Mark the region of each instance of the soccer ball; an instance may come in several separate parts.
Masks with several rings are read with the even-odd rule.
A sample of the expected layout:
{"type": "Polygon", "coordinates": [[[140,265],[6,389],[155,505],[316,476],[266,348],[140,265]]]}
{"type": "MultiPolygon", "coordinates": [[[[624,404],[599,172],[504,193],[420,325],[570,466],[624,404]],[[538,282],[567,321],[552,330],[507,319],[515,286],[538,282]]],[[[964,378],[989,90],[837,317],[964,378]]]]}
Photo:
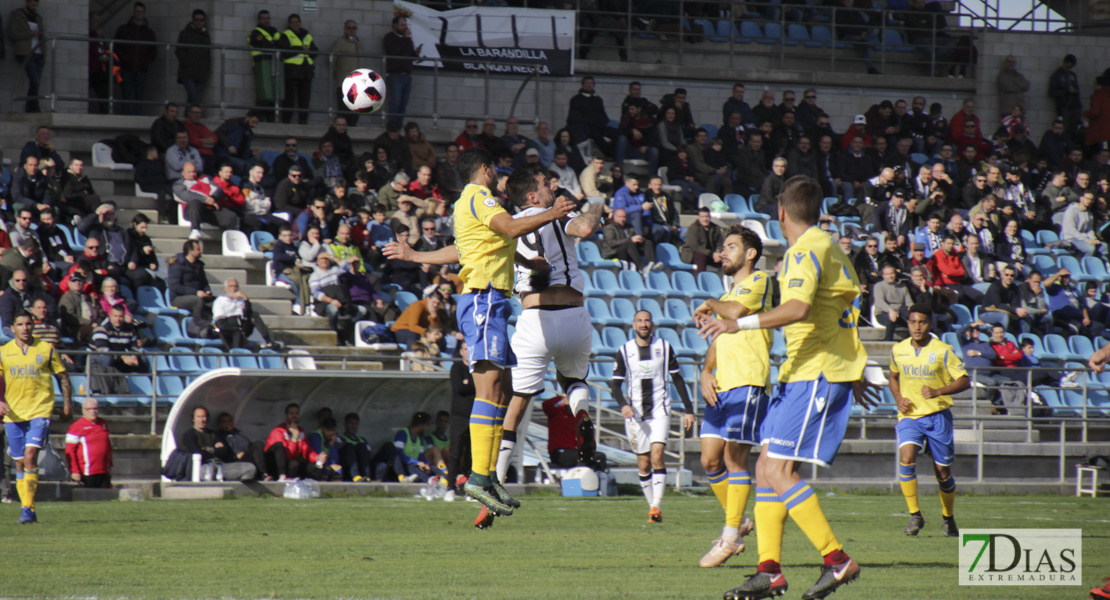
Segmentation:
{"type": "Polygon", "coordinates": [[[385,79],[372,70],[363,68],[353,71],[345,77],[341,85],[341,90],[344,103],[350,110],[359,113],[373,113],[382,107],[385,101],[386,93],[385,79]]]}

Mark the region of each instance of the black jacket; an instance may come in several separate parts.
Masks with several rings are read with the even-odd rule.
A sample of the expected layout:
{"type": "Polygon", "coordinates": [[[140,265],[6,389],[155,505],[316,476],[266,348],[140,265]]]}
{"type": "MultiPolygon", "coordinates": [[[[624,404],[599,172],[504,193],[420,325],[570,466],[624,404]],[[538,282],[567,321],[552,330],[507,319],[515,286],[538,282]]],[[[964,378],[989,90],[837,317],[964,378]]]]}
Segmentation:
{"type": "Polygon", "coordinates": [[[188,132],[183,122],[179,120],[169,122],[164,115],[156,119],[152,124],[150,130],[151,143],[158,149],[159,155],[163,155],[168,148],[174,146],[176,142],[176,134],[179,132],[188,132]]]}
{"type": "Polygon", "coordinates": [[[168,285],[171,295],[171,300],[181,296],[195,295],[199,291],[210,291],[210,287],[206,276],[204,262],[199,259],[192,263],[185,259],[184,254],[178,253],[175,262],[169,266],[168,275],[168,285]]]}

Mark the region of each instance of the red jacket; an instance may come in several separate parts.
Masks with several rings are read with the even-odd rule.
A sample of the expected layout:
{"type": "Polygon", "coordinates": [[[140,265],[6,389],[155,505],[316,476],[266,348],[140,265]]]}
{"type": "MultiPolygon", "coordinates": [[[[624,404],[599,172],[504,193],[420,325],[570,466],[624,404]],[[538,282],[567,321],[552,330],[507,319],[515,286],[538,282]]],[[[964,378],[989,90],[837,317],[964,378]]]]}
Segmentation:
{"type": "Polygon", "coordinates": [[[287,460],[302,459],[313,463],[317,458],[317,454],[309,445],[307,441],[307,432],[302,428],[298,428],[298,433],[295,438],[284,423],[272,429],[265,444],[267,450],[275,444],[281,443],[285,448],[287,460]]]}
{"type": "Polygon", "coordinates": [[[548,451],[552,452],[561,449],[573,449],[578,447],[577,422],[576,416],[572,415],[569,406],[564,397],[556,396],[542,402],[542,408],[548,419],[548,451]]]}
{"type": "Polygon", "coordinates": [[[1088,121],[1085,143],[1089,146],[1110,140],[1110,88],[1102,87],[1091,96],[1090,107],[1084,114],[1088,121]]]}
{"type": "Polygon", "coordinates": [[[189,145],[197,149],[198,153],[204,156],[210,157],[214,156],[213,148],[218,141],[218,137],[202,123],[195,123],[189,119],[185,119],[184,124],[189,136],[189,145]],[[210,139],[214,142],[212,147],[204,147],[204,139],[210,139]]]}
{"type": "Polygon", "coordinates": [[[70,472],[74,474],[95,475],[109,473],[112,466],[112,453],[107,422],[101,418],[91,421],[83,417],[73,423],[67,431],[65,451],[70,472]]]}
{"type": "Polygon", "coordinates": [[[1024,358],[1024,353],[1011,341],[1008,340],[1002,343],[991,342],[991,346],[995,351],[998,357],[994,362],[994,366],[1005,367],[1014,367],[1019,366],[1019,362],[1024,358]]]}
{"type": "Polygon", "coordinates": [[[245,197],[240,188],[229,181],[225,181],[218,177],[212,180],[213,184],[223,192],[222,197],[219,198],[218,203],[221,207],[232,209],[240,209],[245,206],[245,197]]]}
{"type": "Polygon", "coordinates": [[[862,137],[864,142],[865,147],[872,147],[872,139],[870,135],[866,133],[866,127],[864,126],[853,124],[848,129],[842,136],[841,144],[841,150],[843,151],[848,149],[851,144],[852,138],[858,135],[862,137]]]}
{"type": "Polygon", "coordinates": [[[959,254],[954,252],[952,255],[947,255],[942,251],[936,251],[929,260],[930,269],[934,274],[934,285],[955,285],[963,283],[966,274],[960,258],[959,254]]]}
{"type": "MultiPolygon", "coordinates": [[[[949,123],[948,141],[956,142],[963,134],[964,125],[967,119],[962,109],[952,117],[949,123]]],[[[976,115],[972,115],[972,121],[976,124],[975,133],[976,137],[982,138],[983,136],[980,126],[980,118],[976,115]]]]}

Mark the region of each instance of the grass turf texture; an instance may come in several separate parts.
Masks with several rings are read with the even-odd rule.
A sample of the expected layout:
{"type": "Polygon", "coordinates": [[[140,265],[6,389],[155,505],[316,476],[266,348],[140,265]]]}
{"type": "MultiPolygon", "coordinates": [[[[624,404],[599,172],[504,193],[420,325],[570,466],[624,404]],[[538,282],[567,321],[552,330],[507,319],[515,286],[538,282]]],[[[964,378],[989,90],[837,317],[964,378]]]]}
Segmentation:
{"type": "MultiPolygon", "coordinates": [[[[721,529],[723,513],[713,497],[666,497],[663,524],[647,525],[647,507],[641,498],[594,499],[522,498],[525,507],[482,533],[471,527],[478,505],[402,498],[335,498],[301,501],[268,498],[198,501],[39,503],[40,524],[17,526],[18,504],[0,506],[0,534],[5,552],[0,564],[1,597],[198,598],[387,598],[424,599],[719,598],[755,570],[756,541],[750,537],[748,550],[719,569],[699,569],[697,562],[721,529]]],[[[883,598],[1020,598],[1024,600],[1086,597],[1086,591],[1110,572],[1110,524],[1104,500],[1046,496],[957,498],[957,520],[963,528],[1083,528],[1085,582],[1080,587],[961,587],[957,585],[958,539],[942,537],[938,502],[932,494],[922,497],[927,526],[916,540],[902,534],[907,518],[903,498],[895,495],[847,495],[824,497],[819,499],[846,550],[864,567],[859,581],[837,592],[836,600],[883,598]]],[[[791,587],[786,598],[798,598],[819,576],[819,557],[795,524],[787,522],[783,563],[791,587]]]]}

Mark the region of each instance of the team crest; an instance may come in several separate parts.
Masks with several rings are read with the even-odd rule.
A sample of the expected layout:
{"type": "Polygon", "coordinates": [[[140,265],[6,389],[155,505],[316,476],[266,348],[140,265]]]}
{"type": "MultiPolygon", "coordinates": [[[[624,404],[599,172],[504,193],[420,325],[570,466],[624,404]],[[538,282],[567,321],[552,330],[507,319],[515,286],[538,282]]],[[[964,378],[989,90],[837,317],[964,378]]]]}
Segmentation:
{"type": "Polygon", "coordinates": [[[42,355],[37,355],[36,358],[36,363],[41,366],[43,363],[44,359],[42,355]]]}
{"type": "Polygon", "coordinates": [[[800,264],[802,260],[804,257],[804,253],[802,252],[796,252],[794,256],[796,264],[800,264]]]}
{"type": "Polygon", "coordinates": [[[928,355],[928,360],[930,364],[935,364],[936,360],[936,353],[930,353],[929,357],[928,355]]]}

